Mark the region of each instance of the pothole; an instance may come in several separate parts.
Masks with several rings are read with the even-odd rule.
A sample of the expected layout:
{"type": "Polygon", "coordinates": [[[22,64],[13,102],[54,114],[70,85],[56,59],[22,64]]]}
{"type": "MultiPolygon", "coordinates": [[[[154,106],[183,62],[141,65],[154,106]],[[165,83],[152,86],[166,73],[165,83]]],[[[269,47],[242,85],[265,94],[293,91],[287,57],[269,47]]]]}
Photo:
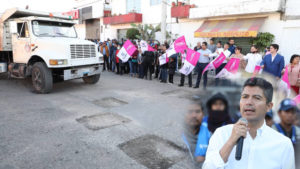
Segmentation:
{"type": "Polygon", "coordinates": [[[170,141],[164,139],[160,137],[153,135],[147,135],[140,137],[121,144],[118,147],[123,151],[130,157],[135,160],[139,163],[145,166],[150,169],[167,169],[174,165],[176,163],[180,161],[184,158],[185,158],[185,150],[181,147],[170,141]]]}
{"type": "Polygon", "coordinates": [[[94,104],[105,108],[109,108],[121,106],[129,103],[122,100],[117,99],[113,97],[105,97],[107,98],[103,98],[99,100],[94,100],[93,102],[94,104]]]}
{"type": "Polygon", "coordinates": [[[119,115],[110,113],[106,113],[104,114],[97,114],[89,116],[84,116],[78,119],[76,119],[76,121],[82,124],[87,128],[91,130],[98,130],[102,129],[107,128],[125,123],[127,123],[131,121],[131,120],[119,115]]]}
{"type": "Polygon", "coordinates": [[[182,98],[191,98],[192,94],[192,92],[180,89],[175,90],[167,91],[161,93],[162,95],[171,96],[182,98]]]}

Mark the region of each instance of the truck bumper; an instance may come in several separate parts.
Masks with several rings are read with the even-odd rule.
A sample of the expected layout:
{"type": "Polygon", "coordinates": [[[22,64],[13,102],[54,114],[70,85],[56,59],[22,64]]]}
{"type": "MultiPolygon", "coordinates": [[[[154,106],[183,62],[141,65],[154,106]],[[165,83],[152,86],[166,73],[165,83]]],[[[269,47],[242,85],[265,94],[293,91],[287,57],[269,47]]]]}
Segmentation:
{"type": "Polygon", "coordinates": [[[68,69],[64,70],[64,80],[68,80],[81,78],[83,77],[90,76],[98,74],[102,73],[101,72],[101,70],[100,65],[95,65],[91,66],[81,67],[77,67],[70,69],[68,69]]]}

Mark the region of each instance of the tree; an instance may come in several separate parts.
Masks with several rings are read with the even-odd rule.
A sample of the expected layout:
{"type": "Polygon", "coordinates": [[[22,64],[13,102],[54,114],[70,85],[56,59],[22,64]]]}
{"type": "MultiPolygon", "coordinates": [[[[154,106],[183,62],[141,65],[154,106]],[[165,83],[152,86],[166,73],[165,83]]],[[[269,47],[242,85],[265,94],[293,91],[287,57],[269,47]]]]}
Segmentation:
{"type": "Polygon", "coordinates": [[[251,39],[250,43],[256,45],[262,53],[264,51],[266,47],[270,46],[271,44],[274,40],[275,36],[272,34],[268,32],[262,32],[258,33],[257,37],[256,37],[252,39],[251,39]]]}
{"type": "Polygon", "coordinates": [[[131,28],[127,30],[126,34],[126,38],[129,39],[136,39],[136,36],[140,36],[140,33],[138,29],[135,28],[131,28]]]}
{"type": "Polygon", "coordinates": [[[132,27],[137,29],[138,30],[140,34],[135,36],[137,37],[135,38],[144,40],[148,41],[149,40],[155,40],[155,33],[161,31],[161,27],[160,24],[154,27],[154,26],[150,24],[151,25],[146,24],[144,25],[138,24],[140,25],[132,24],[131,25],[132,27]]]}

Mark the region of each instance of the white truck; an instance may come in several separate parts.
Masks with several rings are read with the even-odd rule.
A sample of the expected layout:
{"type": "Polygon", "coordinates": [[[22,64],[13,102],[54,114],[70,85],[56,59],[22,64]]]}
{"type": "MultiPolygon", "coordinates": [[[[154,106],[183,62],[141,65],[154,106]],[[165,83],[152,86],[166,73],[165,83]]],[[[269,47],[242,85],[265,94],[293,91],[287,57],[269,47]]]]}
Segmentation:
{"type": "Polygon", "coordinates": [[[31,77],[34,90],[39,93],[48,93],[53,89],[53,80],[66,80],[82,78],[85,83],[94,84],[99,81],[101,71],[100,67],[103,62],[103,56],[98,51],[97,45],[92,42],[78,38],[74,26],[77,22],[68,18],[68,16],[58,15],[54,15],[50,13],[33,11],[22,9],[14,8],[5,11],[0,19],[0,73],[7,73],[9,77],[16,78],[23,78],[31,77]]]}

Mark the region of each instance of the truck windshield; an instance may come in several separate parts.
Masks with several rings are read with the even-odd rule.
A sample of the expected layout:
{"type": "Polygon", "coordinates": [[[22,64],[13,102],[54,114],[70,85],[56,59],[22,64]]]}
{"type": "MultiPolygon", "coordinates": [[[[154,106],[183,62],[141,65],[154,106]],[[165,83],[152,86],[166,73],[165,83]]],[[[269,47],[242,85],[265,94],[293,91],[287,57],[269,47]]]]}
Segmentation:
{"type": "Polygon", "coordinates": [[[41,36],[57,37],[61,37],[76,38],[77,36],[76,32],[73,26],[73,24],[69,23],[63,23],[59,22],[47,21],[34,20],[32,23],[33,32],[36,36],[43,37],[41,36]]]}

